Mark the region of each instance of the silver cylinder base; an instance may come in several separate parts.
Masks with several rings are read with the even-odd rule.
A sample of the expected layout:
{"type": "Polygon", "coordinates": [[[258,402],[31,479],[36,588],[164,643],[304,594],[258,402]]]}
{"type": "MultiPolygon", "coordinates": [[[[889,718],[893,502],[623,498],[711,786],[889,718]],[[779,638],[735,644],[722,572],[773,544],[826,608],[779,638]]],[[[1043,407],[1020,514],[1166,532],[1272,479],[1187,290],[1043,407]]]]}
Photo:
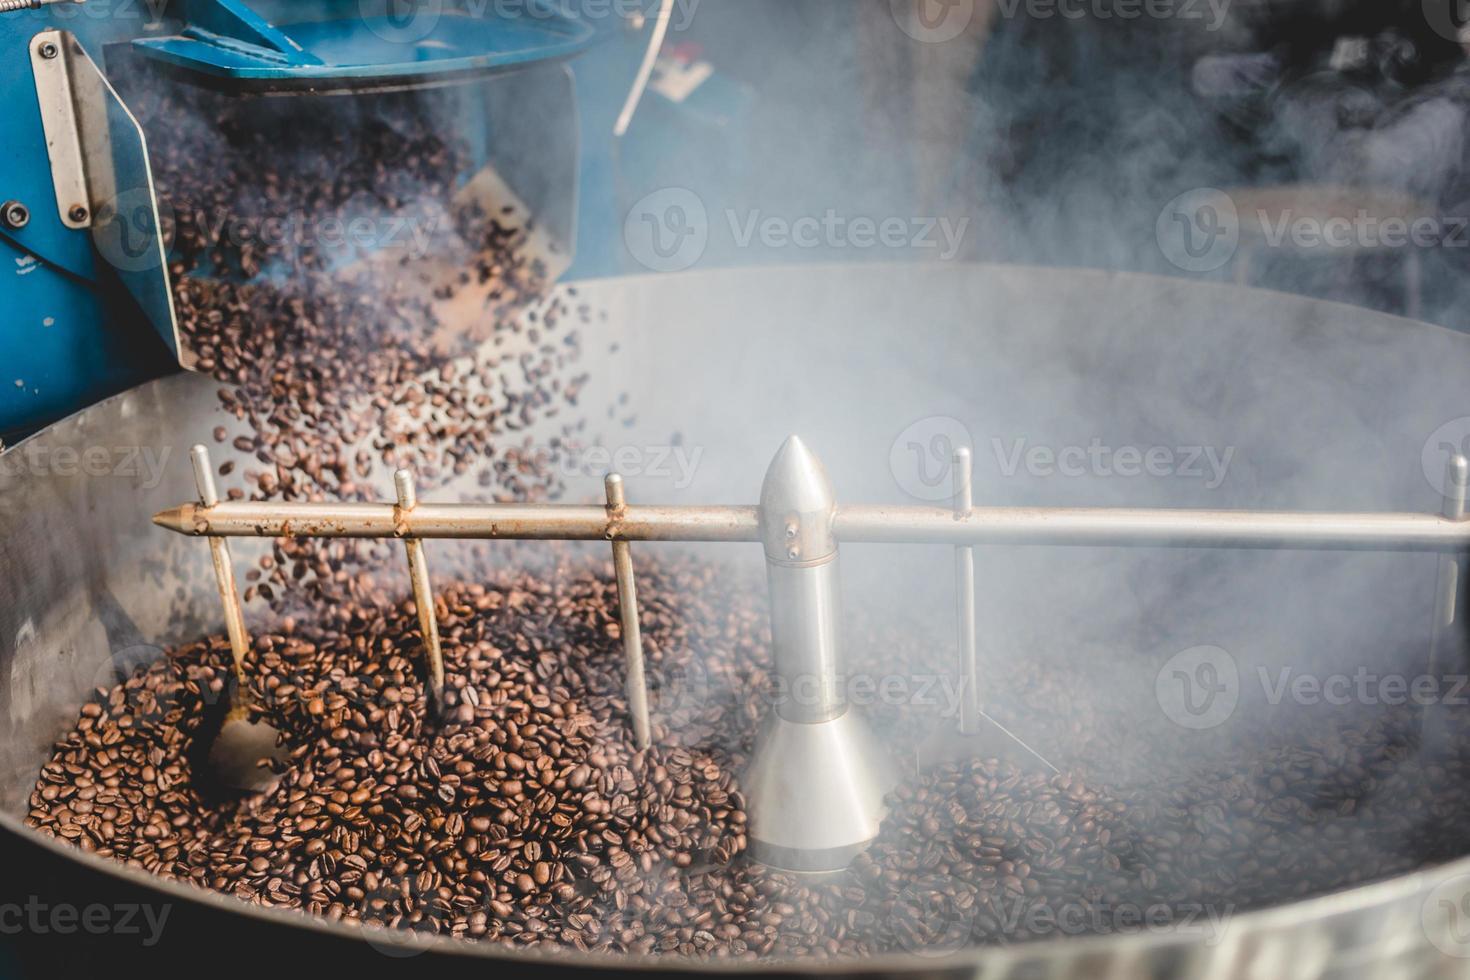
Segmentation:
{"type": "Polygon", "coordinates": [[[850,709],[835,719],[812,724],[793,722],[771,712],[743,782],[747,802],[749,855],[759,863],[792,872],[817,873],[842,870],[876,838],[885,811],[884,796],[897,783],[897,771],[883,744],[874,736],[859,711],[850,709]]]}

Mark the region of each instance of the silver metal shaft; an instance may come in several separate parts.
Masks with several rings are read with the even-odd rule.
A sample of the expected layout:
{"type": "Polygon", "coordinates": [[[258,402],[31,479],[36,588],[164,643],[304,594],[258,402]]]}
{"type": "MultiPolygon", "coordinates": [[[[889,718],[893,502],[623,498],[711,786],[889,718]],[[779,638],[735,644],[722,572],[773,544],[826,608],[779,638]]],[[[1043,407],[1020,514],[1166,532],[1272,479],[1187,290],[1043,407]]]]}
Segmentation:
{"type": "MultiPolygon", "coordinates": [[[[981,507],[959,516],[952,508],[859,505],[838,507],[831,521],[831,533],[838,542],[970,545],[1274,548],[1285,549],[1453,552],[1470,550],[1470,524],[1427,513],[1334,513],[1143,509],[981,507]]],[[[156,524],[184,534],[250,537],[309,537],[513,540],[584,540],[750,542],[761,540],[759,509],[746,506],[629,506],[621,519],[610,520],[605,508],[593,506],[518,504],[422,504],[400,524],[390,504],[264,503],[240,501],[205,507],[186,505],[155,515],[156,524]]]]}
{"type": "Polygon", "coordinates": [[[761,492],[761,537],[767,561],[774,665],[779,687],[775,710],[769,713],[742,783],[746,790],[750,854],[761,863],[798,872],[830,872],[844,867],[876,837],[885,809],[884,796],[897,780],[885,747],[868,728],[861,711],[850,707],[844,695],[838,546],[831,527],[836,506],[834,490],[821,463],[795,435],[785,443],[768,470],[761,492]]]}
{"type": "MultiPolygon", "coordinates": [[[[960,731],[967,735],[977,734],[980,722],[980,701],[978,687],[975,592],[975,570],[973,545],[959,545],[955,550],[957,605],[958,614],[957,639],[963,688],[960,703],[960,731]]],[[[959,448],[953,459],[956,517],[962,517],[973,509],[973,470],[971,449],[959,448]]]]}
{"type": "MultiPolygon", "coordinates": [[[[1430,674],[1437,677],[1444,669],[1463,670],[1470,667],[1470,638],[1467,634],[1465,618],[1468,578],[1466,557],[1462,554],[1443,554],[1439,558],[1433,628],[1430,656],[1430,674]]],[[[1459,523],[1466,523],[1467,493],[1470,489],[1470,462],[1464,455],[1455,455],[1447,462],[1445,482],[1444,518],[1459,523]]]]}
{"type": "MultiPolygon", "coordinates": [[[[638,603],[630,546],[627,541],[614,539],[611,545],[618,590],[622,638],[626,662],[626,690],[637,747],[641,751],[651,747],[651,731],[638,603]]],[[[609,474],[605,481],[605,487],[609,519],[614,520],[627,508],[623,478],[617,474],[609,474]]]]}
{"type": "MultiPolygon", "coordinates": [[[[404,542],[414,599],[428,662],[430,690],[436,706],[442,709],[444,705],[444,666],[434,598],[423,543],[415,537],[405,537],[404,542]]],[[[400,469],[394,475],[398,515],[405,520],[417,507],[413,474],[410,470],[400,469]]]]}
{"type": "Polygon", "coordinates": [[[1458,551],[1470,549],[1470,526],[1431,513],[1335,513],[1083,508],[973,508],[967,516],[957,516],[951,509],[895,506],[846,506],[837,511],[832,529],[841,542],[1067,546],[1272,548],[1313,550],[1426,551],[1458,551]]]}
{"type": "MultiPolygon", "coordinates": [[[[211,537],[209,542],[217,586],[224,610],[226,629],[231,648],[238,689],[243,699],[246,689],[244,659],[249,649],[250,641],[245,625],[228,542],[225,538],[211,537]]],[[[204,445],[194,445],[190,454],[196,486],[201,505],[212,508],[220,503],[208,450],[204,445]]]]}

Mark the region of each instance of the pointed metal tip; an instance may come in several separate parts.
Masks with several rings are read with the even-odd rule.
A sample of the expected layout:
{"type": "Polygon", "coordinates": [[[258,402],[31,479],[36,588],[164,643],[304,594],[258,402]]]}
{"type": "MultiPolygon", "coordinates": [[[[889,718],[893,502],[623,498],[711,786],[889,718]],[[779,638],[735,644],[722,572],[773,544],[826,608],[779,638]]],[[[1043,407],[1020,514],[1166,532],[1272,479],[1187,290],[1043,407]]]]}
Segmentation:
{"type": "Polygon", "coordinates": [[[1448,470],[1453,485],[1464,487],[1470,480],[1470,461],[1464,454],[1455,454],[1449,459],[1448,470]]]}
{"type": "Polygon", "coordinates": [[[195,534],[194,515],[195,509],[193,505],[185,505],[156,513],[152,519],[154,524],[177,533],[186,534],[195,534]]]}
{"type": "Polygon", "coordinates": [[[761,490],[762,537],[768,558],[779,561],[807,561],[834,553],[836,546],[831,534],[831,520],[836,508],[835,491],[822,463],[800,438],[794,435],[787,439],[768,468],[761,490]]]}
{"type": "Polygon", "coordinates": [[[761,502],[763,507],[770,506],[783,513],[810,513],[827,509],[835,504],[835,494],[830,480],[822,463],[799,436],[791,435],[783,444],[769,467],[762,487],[761,502]]]}

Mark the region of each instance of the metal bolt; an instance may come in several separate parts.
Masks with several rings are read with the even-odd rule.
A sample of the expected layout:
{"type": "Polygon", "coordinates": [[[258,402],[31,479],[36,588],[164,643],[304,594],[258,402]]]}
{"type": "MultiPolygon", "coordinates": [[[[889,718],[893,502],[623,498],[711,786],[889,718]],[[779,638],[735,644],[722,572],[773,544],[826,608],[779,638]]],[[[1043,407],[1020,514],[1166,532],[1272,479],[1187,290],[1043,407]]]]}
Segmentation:
{"type": "Polygon", "coordinates": [[[43,43],[39,48],[39,53],[42,58],[48,60],[55,59],[59,54],[59,47],[53,42],[48,41],[43,43]]]}
{"type": "Polygon", "coordinates": [[[87,219],[89,212],[87,207],[78,204],[71,207],[67,213],[71,221],[80,223],[87,219]]]}
{"type": "Polygon", "coordinates": [[[19,229],[24,227],[29,223],[30,215],[28,208],[21,202],[14,200],[9,200],[0,206],[0,220],[8,227],[12,229],[19,229]]]}

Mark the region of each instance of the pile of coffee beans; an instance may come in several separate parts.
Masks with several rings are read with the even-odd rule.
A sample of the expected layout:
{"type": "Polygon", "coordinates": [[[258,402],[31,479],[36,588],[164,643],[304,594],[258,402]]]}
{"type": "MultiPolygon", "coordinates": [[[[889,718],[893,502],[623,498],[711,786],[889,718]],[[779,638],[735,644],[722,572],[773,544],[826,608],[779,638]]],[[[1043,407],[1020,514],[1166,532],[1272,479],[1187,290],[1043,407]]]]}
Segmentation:
{"type": "MultiPolygon", "coordinates": [[[[414,605],[346,602],[256,639],[246,669],[255,710],[284,733],[289,752],[274,790],[242,801],[215,793],[200,758],[231,681],[225,638],[185,645],[97,694],[44,769],[31,799],[30,825],[131,866],[271,906],[367,924],[376,943],[412,931],[525,947],[742,959],[947,952],[964,946],[1139,929],[1139,922],[1213,936],[1241,911],[1397,873],[1463,852],[1456,830],[1470,814],[1470,765],[1416,756],[1410,719],[1390,715],[1243,746],[1237,766],[1165,770],[1150,782],[1147,743],[1132,744],[1129,776],[1101,779],[1093,768],[1051,751],[1062,772],[981,756],[905,772],[878,840],[846,873],[805,880],[749,863],[740,775],[772,695],[765,605],[759,580],[678,552],[638,564],[653,710],[654,748],[641,753],[631,744],[612,569],[568,554],[543,574],[486,570],[475,584],[450,584],[437,598],[449,684],[442,714],[428,704],[414,605]]],[[[1004,705],[1022,705],[1031,732],[1071,724],[1067,707],[1090,679],[1044,663],[1037,673],[992,674],[991,697],[1004,705]]],[[[854,671],[930,670],[936,648],[899,629],[858,621],[854,627],[885,642],[854,645],[854,671]]],[[[867,713],[899,757],[909,761],[929,730],[953,721],[914,703],[877,703],[867,713]]],[[[1107,743],[1138,723],[1100,703],[1084,723],[1107,743]]]]}

